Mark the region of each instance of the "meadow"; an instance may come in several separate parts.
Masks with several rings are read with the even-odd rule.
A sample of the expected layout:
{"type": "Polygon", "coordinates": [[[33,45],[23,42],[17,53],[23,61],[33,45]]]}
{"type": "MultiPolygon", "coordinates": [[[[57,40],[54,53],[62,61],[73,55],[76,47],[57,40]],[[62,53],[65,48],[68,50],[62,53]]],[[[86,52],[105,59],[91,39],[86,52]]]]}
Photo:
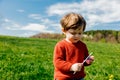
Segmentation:
{"type": "MultiPolygon", "coordinates": [[[[0,80],[53,80],[53,70],[54,70],[52,61],[53,57],[53,53],[54,47],[58,40],[48,39],[41,39],[29,38],[25,38],[6,36],[0,36],[0,80]]],[[[120,58],[120,44],[114,44],[97,42],[93,42],[85,41],[86,44],[88,48],[89,52],[93,52],[94,57],[95,55],[95,60],[93,64],[91,66],[87,67],[86,68],[86,74],[85,80],[120,80],[120,62],[119,64],[120,58]]]]}

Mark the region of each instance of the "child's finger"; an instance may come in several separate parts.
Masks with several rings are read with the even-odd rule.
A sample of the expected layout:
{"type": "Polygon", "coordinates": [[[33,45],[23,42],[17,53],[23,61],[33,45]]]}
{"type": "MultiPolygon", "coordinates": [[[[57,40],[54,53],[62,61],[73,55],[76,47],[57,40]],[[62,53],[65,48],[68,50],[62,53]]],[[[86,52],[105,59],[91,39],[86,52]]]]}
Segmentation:
{"type": "Polygon", "coordinates": [[[90,56],[89,60],[94,60],[94,56],[90,56]]]}

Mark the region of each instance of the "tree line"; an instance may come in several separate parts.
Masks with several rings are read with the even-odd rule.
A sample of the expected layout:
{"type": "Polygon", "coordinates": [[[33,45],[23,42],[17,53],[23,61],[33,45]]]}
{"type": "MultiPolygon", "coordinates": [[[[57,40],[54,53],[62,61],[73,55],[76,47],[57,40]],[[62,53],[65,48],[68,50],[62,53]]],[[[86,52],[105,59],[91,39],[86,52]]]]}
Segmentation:
{"type": "Polygon", "coordinates": [[[88,37],[89,38],[84,38],[85,40],[89,39],[88,40],[99,42],[100,41],[101,42],[105,42],[116,43],[120,43],[120,31],[110,30],[90,30],[92,31],[87,31],[83,34],[87,35],[88,37]],[[92,38],[89,37],[90,36],[92,36],[92,38]]]}
{"type": "MultiPolygon", "coordinates": [[[[120,31],[110,30],[91,30],[89,31],[85,31],[82,37],[82,40],[92,41],[99,42],[105,42],[116,43],[120,43],[120,31]]],[[[66,36],[64,34],[54,33],[41,33],[31,36],[33,38],[38,38],[53,39],[62,39],[66,36]]]]}

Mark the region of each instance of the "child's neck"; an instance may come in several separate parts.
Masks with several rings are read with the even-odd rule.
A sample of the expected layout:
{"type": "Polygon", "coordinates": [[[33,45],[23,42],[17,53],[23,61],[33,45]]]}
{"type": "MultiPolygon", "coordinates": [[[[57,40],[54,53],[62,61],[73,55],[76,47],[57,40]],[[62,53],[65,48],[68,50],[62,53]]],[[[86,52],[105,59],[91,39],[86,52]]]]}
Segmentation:
{"type": "Polygon", "coordinates": [[[66,38],[65,40],[70,43],[73,43],[68,39],[66,38]]]}
{"type": "Polygon", "coordinates": [[[72,42],[68,39],[66,38],[65,40],[70,43],[74,43],[73,44],[78,42],[72,42]]]}

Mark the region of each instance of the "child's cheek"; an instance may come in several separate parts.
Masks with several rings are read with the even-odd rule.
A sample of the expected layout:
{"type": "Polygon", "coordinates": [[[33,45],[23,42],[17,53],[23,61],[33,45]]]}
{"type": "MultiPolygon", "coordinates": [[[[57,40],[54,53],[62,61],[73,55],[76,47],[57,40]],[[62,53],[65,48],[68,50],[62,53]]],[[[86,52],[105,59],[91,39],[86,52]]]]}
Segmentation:
{"type": "Polygon", "coordinates": [[[66,38],[69,39],[72,37],[73,37],[73,35],[67,32],[66,34],[66,38]]]}

